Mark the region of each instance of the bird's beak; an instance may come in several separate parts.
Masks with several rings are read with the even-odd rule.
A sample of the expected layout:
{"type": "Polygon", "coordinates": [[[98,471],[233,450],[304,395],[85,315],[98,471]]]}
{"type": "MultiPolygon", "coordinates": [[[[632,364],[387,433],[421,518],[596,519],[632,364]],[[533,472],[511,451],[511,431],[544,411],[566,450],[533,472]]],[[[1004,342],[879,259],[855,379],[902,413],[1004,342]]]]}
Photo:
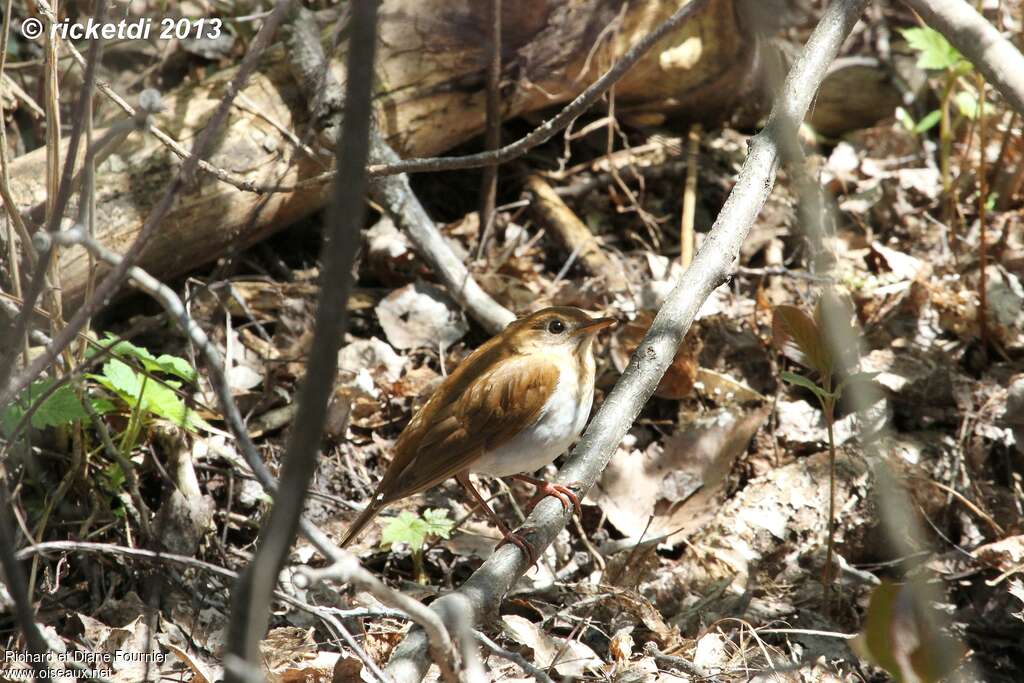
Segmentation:
{"type": "Polygon", "coordinates": [[[619,322],[613,318],[603,317],[605,318],[596,318],[589,321],[578,326],[574,332],[575,335],[590,334],[595,334],[602,329],[616,326],[619,322]]]}

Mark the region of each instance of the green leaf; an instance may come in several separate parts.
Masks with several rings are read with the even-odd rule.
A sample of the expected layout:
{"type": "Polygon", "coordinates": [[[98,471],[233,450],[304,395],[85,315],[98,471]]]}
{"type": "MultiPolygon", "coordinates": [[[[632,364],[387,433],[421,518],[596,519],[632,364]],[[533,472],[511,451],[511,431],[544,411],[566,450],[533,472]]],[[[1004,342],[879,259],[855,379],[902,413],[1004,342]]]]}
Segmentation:
{"type": "Polygon", "coordinates": [[[140,407],[146,411],[168,420],[182,427],[189,427],[188,415],[189,411],[183,400],[170,387],[152,380],[148,380],[143,389],[140,407]]]}
{"type": "Polygon", "coordinates": [[[112,462],[102,471],[107,478],[110,490],[115,491],[122,489],[126,481],[125,473],[118,462],[112,462]]]}
{"type": "Polygon", "coordinates": [[[823,389],[810,379],[799,374],[783,371],[780,376],[785,382],[805,388],[811,391],[820,398],[826,395],[823,389]]]}
{"type": "Polygon", "coordinates": [[[907,131],[916,132],[916,125],[912,116],[901,106],[897,106],[894,113],[896,119],[907,131]]]}
{"type": "Polygon", "coordinates": [[[966,61],[960,53],[938,32],[928,27],[903,29],[900,32],[907,41],[911,48],[918,52],[917,67],[924,69],[941,70],[961,68],[966,61]]]}
{"type": "Polygon", "coordinates": [[[112,334],[108,332],[106,338],[98,343],[102,347],[110,347],[113,354],[123,358],[131,357],[140,361],[148,373],[161,372],[174,375],[188,382],[195,382],[197,374],[194,368],[183,358],[167,354],[156,357],[149,351],[126,340],[121,340],[112,334]]]}
{"type": "Polygon", "coordinates": [[[134,410],[136,405],[143,411],[167,420],[178,426],[194,431],[200,428],[209,428],[208,424],[196,415],[174,391],[181,384],[167,380],[163,382],[148,378],[134,370],[121,360],[114,358],[103,365],[103,375],[89,375],[103,386],[117,394],[127,405],[130,410],[134,410]]]}
{"type": "MultiPolygon", "coordinates": [[[[65,425],[89,417],[70,384],[62,384],[42,402],[32,415],[30,423],[33,428],[40,429],[65,425]]],[[[52,387],[57,380],[46,379],[32,383],[13,404],[7,407],[0,416],[0,422],[5,433],[9,436],[36,400],[52,387]]]]}
{"type": "Polygon", "coordinates": [[[197,371],[183,358],[167,354],[163,354],[156,359],[157,367],[165,373],[174,375],[190,383],[194,383],[197,379],[197,371]]]}
{"type": "Polygon", "coordinates": [[[973,120],[977,118],[979,114],[979,103],[974,94],[967,91],[961,91],[956,94],[954,99],[961,114],[967,118],[973,120]]]}
{"type": "Polygon", "coordinates": [[[920,120],[913,128],[913,132],[916,134],[921,134],[931,129],[941,121],[941,110],[933,110],[920,120]]]}
{"type": "Polygon", "coordinates": [[[141,391],[143,376],[137,373],[129,366],[121,360],[115,358],[106,362],[103,367],[103,375],[95,378],[105,386],[128,399],[138,399],[141,391]]]}
{"type": "Polygon", "coordinates": [[[454,525],[454,521],[447,518],[447,510],[434,509],[425,511],[422,517],[404,511],[383,525],[381,543],[382,547],[390,547],[397,543],[403,543],[408,545],[412,551],[417,552],[422,548],[428,535],[438,536],[444,538],[448,538],[454,525]]]}
{"type": "MultiPolygon", "coordinates": [[[[89,416],[70,384],[63,384],[44,400],[31,418],[31,423],[34,428],[39,429],[47,427],[54,427],[71,423],[77,420],[85,419],[89,416]]],[[[47,381],[48,385],[57,380],[47,381]]]]}
{"type": "Polygon", "coordinates": [[[427,527],[427,533],[445,539],[449,538],[455,524],[454,520],[448,518],[448,510],[442,509],[428,509],[423,512],[422,517],[427,527]]]}

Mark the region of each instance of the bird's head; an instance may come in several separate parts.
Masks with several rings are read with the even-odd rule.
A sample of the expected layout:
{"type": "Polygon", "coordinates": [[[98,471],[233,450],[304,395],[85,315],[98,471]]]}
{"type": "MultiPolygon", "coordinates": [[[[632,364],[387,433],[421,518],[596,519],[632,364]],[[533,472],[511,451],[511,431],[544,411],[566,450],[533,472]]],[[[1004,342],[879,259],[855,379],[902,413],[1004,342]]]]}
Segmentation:
{"type": "Polygon", "coordinates": [[[512,322],[503,333],[511,346],[521,353],[544,351],[567,351],[578,352],[588,350],[596,335],[600,330],[616,325],[617,321],[611,317],[592,318],[581,309],[573,307],[549,307],[512,322]]]}

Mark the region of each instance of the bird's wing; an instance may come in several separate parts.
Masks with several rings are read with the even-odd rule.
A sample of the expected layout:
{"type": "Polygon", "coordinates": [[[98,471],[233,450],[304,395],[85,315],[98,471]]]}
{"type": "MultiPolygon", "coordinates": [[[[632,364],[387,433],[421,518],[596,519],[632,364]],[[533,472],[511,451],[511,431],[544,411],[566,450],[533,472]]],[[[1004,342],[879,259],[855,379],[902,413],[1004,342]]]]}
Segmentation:
{"type": "Polygon", "coordinates": [[[533,423],[558,383],[559,369],[554,363],[521,356],[512,356],[502,360],[471,382],[447,404],[432,406],[428,402],[402,435],[396,445],[395,465],[401,463],[401,468],[382,492],[387,499],[394,500],[426,489],[465,470],[478,456],[500,446],[514,436],[522,426],[533,423]]]}

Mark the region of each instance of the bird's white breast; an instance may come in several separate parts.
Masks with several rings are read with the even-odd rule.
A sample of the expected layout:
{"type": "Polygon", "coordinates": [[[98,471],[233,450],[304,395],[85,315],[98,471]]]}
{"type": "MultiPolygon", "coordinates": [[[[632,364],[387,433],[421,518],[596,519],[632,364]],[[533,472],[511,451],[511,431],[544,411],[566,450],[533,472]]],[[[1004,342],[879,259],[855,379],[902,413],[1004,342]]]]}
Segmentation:
{"type": "Polygon", "coordinates": [[[579,374],[573,354],[567,354],[551,359],[559,365],[559,380],[555,389],[532,424],[499,447],[486,453],[471,467],[471,471],[498,477],[534,472],[550,463],[567,449],[578,437],[585,426],[591,410],[593,398],[593,382],[588,382],[586,386],[580,387],[580,375],[594,377],[594,361],[591,353],[585,353],[587,367],[579,374]]]}

